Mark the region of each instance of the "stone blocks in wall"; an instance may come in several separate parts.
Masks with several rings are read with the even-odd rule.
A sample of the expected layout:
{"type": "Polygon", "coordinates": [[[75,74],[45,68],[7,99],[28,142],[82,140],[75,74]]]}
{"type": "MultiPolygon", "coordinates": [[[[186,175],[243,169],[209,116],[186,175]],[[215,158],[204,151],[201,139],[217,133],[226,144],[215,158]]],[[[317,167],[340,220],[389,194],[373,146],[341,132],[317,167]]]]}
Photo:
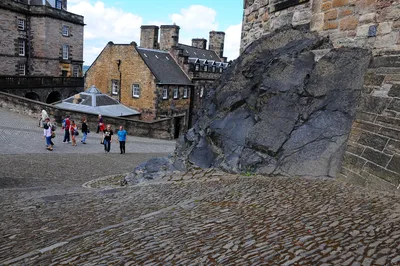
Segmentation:
{"type": "Polygon", "coordinates": [[[400,56],[387,55],[376,57],[371,61],[368,72],[365,77],[364,84],[364,90],[358,106],[358,111],[356,115],[356,120],[353,124],[344,159],[341,172],[342,177],[353,182],[376,188],[386,189],[394,189],[399,188],[400,184],[400,81],[393,79],[393,75],[400,72],[400,56]]]}

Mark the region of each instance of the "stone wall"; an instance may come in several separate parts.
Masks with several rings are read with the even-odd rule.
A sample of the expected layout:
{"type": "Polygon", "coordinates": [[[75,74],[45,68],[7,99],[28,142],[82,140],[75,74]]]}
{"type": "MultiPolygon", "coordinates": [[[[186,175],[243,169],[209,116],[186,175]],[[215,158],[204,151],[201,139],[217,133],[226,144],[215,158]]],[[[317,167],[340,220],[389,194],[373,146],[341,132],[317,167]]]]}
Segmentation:
{"type": "MultiPolygon", "coordinates": [[[[16,112],[35,118],[38,118],[42,109],[45,109],[51,116],[55,118],[57,123],[61,124],[62,119],[67,115],[70,115],[72,119],[79,120],[83,117],[87,117],[89,127],[93,132],[97,127],[98,116],[94,114],[89,114],[81,112],[71,111],[60,108],[47,104],[2,92],[0,92],[0,108],[4,108],[16,112]]],[[[126,129],[129,135],[162,139],[173,139],[175,130],[175,118],[160,119],[152,122],[147,122],[129,119],[103,116],[105,123],[113,125],[111,127],[115,129],[122,125],[126,129]]]]}
{"type": "Polygon", "coordinates": [[[380,56],[374,58],[370,65],[365,78],[363,95],[359,104],[355,122],[353,123],[351,132],[341,171],[341,177],[349,181],[371,187],[383,189],[400,188],[400,74],[400,56],[380,56]]]}
{"type": "Polygon", "coordinates": [[[273,8],[277,1],[260,0],[244,0],[244,11],[242,31],[241,50],[242,50],[255,40],[261,36],[285,25],[291,25],[295,26],[303,24],[308,24],[311,28],[311,30],[319,32],[324,36],[328,36],[336,47],[345,46],[371,48],[374,54],[378,54],[390,50],[400,51],[400,1],[374,0],[316,0],[306,1],[286,0],[285,3],[294,3],[298,2],[299,4],[277,11],[273,8]]]}

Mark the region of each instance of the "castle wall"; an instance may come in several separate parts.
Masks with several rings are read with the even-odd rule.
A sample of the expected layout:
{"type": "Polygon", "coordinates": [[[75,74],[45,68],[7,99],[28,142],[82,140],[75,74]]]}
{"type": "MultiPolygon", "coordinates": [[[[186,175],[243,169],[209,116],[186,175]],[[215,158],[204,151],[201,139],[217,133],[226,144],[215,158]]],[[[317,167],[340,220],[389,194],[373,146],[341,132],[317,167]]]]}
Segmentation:
{"type": "MultiPolygon", "coordinates": [[[[400,189],[400,38],[400,2],[384,0],[313,0],[296,4],[282,10],[276,11],[273,6],[274,2],[265,0],[245,0],[242,32],[241,51],[258,38],[284,25],[296,25],[305,24],[309,26],[312,31],[316,31],[330,39],[335,47],[361,47],[371,49],[374,57],[370,64],[364,83],[364,89],[358,104],[356,119],[353,124],[339,177],[348,181],[379,189],[400,189]]],[[[296,1],[285,1],[295,3],[296,1]]]]}

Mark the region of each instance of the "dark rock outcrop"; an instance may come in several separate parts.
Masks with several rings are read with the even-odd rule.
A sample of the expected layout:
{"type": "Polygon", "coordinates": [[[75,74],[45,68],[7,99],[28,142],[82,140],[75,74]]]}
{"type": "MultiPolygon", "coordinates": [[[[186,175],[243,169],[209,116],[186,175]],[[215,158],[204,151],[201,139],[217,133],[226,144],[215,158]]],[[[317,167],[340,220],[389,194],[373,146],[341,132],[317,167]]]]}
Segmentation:
{"type": "Polygon", "coordinates": [[[174,158],[171,163],[174,169],[183,171],[195,164],[202,168],[217,167],[229,172],[238,173],[247,172],[272,175],[305,176],[328,176],[335,177],[339,169],[362,87],[364,74],[370,59],[370,52],[364,49],[352,48],[332,49],[328,40],[305,30],[289,28],[265,36],[251,44],[220,79],[214,83],[214,87],[208,92],[198,122],[178,142],[174,158]]]}

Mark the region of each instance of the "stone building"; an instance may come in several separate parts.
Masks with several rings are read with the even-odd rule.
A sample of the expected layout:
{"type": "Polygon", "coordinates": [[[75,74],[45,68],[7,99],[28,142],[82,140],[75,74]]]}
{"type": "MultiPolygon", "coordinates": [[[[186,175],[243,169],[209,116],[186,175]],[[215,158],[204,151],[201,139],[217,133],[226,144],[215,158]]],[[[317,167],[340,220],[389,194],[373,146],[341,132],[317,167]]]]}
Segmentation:
{"type": "Polygon", "coordinates": [[[383,189],[400,188],[400,2],[385,0],[245,0],[242,31],[241,51],[259,37],[285,25],[298,26],[302,25],[330,39],[334,47],[358,47],[369,48],[372,52],[373,56],[364,80],[364,88],[358,103],[356,119],[353,124],[342,166],[340,176],[364,185],[383,189]]]}
{"type": "MultiPolygon", "coordinates": [[[[83,53],[83,42],[84,22],[83,17],[67,11],[67,0],[21,0],[17,1],[9,0],[2,0],[0,3],[0,35],[1,39],[0,54],[0,76],[14,77],[15,82],[9,85],[15,85],[19,79],[15,78],[23,76],[25,80],[31,77],[82,77],[83,53]]],[[[63,83],[67,80],[54,79],[54,88],[59,83],[63,83]]],[[[83,80],[77,80],[79,84],[83,80]]]]}
{"type": "Polygon", "coordinates": [[[150,25],[141,26],[140,48],[134,42],[128,45],[109,43],[100,54],[86,73],[86,88],[94,85],[102,91],[120,99],[121,103],[136,109],[142,113],[141,119],[150,120],[162,117],[185,115],[184,128],[188,127],[193,112],[199,107],[209,85],[229,66],[223,55],[224,32],[211,32],[209,36],[213,36],[211,48],[215,46],[215,50],[206,50],[207,39],[193,39],[192,46],[179,43],[179,25],[162,25],[161,27],[150,25]]]}

